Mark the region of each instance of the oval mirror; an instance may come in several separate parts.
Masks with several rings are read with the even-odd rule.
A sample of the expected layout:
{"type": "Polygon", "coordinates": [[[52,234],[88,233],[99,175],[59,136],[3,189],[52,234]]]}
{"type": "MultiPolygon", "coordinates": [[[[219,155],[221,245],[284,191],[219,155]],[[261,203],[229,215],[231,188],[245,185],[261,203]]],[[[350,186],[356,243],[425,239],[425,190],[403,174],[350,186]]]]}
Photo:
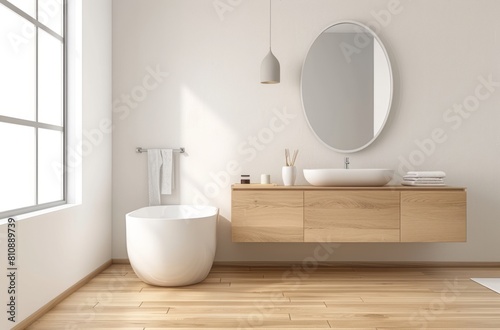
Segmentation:
{"type": "Polygon", "coordinates": [[[346,153],[358,151],[368,146],[375,140],[382,130],[388,117],[392,100],[392,70],[387,52],[380,40],[368,27],[356,22],[345,21],[333,25],[322,32],[311,45],[303,65],[301,80],[301,90],[303,106],[308,123],[317,137],[328,146],[337,151],[346,153]]]}

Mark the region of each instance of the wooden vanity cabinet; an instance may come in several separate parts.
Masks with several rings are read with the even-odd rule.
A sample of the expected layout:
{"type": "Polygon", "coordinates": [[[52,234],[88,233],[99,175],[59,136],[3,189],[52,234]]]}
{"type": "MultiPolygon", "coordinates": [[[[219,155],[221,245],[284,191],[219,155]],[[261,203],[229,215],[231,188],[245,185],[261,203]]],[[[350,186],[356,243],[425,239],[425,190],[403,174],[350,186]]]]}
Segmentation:
{"type": "Polygon", "coordinates": [[[339,187],[285,186],[234,185],[232,191],[232,242],[466,242],[466,188],[440,187],[411,187],[395,186],[373,187],[339,187]]]}

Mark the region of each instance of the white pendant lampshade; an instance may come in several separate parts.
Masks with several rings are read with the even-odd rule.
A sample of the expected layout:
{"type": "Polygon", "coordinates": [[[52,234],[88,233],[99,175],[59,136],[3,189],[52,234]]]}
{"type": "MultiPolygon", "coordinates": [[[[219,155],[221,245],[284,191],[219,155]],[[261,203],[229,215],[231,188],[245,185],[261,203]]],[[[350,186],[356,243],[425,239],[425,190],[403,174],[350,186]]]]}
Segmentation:
{"type": "Polygon", "coordinates": [[[280,82],[280,64],[279,62],[270,49],[268,54],[263,60],[261,66],[261,84],[274,84],[280,82]]]}
{"type": "Polygon", "coordinates": [[[270,20],[269,29],[270,33],[269,44],[269,52],[263,60],[261,64],[261,84],[275,84],[280,82],[280,66],[279,62],[272,52],[271,47],[271,0],[270,1],[270,20]]]}

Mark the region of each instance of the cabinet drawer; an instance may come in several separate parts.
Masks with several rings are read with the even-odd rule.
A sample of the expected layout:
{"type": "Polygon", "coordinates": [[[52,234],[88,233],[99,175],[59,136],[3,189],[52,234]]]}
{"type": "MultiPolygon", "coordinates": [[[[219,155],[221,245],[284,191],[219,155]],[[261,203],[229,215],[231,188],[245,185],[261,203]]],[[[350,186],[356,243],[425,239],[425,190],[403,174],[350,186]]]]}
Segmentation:
{"type": "Polygon", "coordinates": [[[400,242],[400,221],[399,192],[395,191],[305,191],[304,196],[304,242],[400,242]]]}
{"type": "Polygon", "coordinates": [[[303,242],[303,191],[233,191],[232,194],[232,242],[303,242]]]}
{"type": "Polygon", "coordinates": [[[466,242],[466,191],[426,191],[424,192],[401,192],[401,242],[466,242]]]}

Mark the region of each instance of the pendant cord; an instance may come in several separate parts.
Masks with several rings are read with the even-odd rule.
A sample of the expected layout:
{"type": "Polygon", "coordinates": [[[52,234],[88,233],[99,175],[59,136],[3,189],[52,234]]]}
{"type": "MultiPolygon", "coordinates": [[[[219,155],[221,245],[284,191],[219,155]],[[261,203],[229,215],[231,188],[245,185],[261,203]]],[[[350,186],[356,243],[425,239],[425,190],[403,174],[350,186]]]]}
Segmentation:
{"type": "Polygon", "coordinates": [[[270,43],[270,52],[271,50],[271,37],[272,39],[271,34],[271,18],[272,10],[271,8],[272,0],[270,0],[270,20],[269,29],[270,33],[269,31],[270,37],[269,41],[270,43]]]}

